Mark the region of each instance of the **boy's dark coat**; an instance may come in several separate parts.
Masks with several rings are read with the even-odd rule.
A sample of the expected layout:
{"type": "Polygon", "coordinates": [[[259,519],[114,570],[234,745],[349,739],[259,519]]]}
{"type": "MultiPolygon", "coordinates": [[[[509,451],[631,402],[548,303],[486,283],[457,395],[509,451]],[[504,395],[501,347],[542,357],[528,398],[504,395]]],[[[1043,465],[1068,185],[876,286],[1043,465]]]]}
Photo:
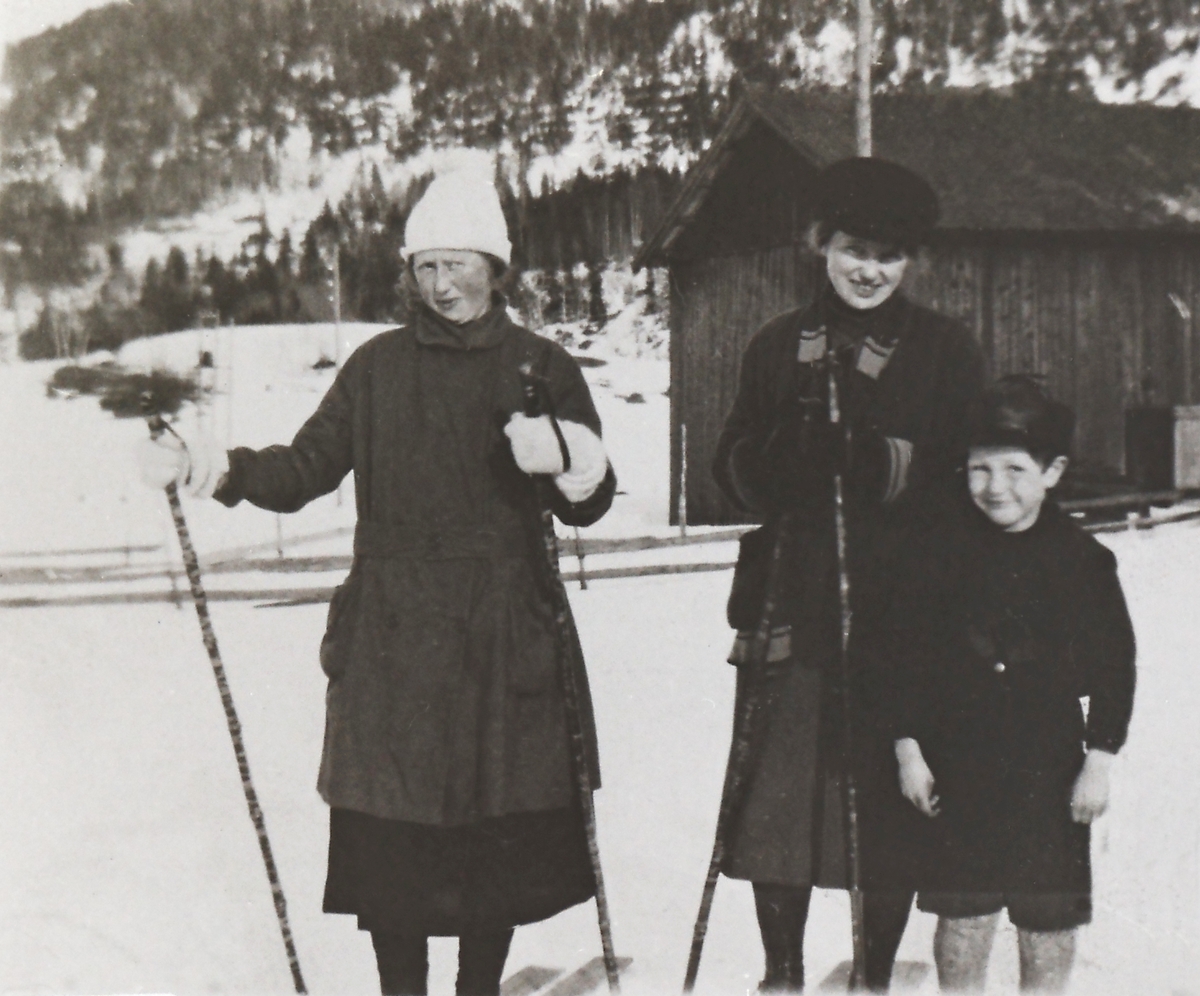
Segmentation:
{"type": "MultiPolygon", "coordinates": [[[[331,603],[320,659],[329,679],[325,741],[318,787],[328,804],[391,819],[445,827],[512,813],[562,808],[574,798],[537,499],[532,481],[516,467],[501,426],[523,403],[517,368],[528,359],[547,373],[559,416],[600,431],[599,420],[580,369],[563,349],[511,323],[500,306],[466,330],[456,331],[423,310],[410,326],[379,334],[352,354],[316,411],[288,446],[233,450],[228,484],[216,496],[230,506],[243,498],[269,510],[292,511],[331,491],[353,470],[357,518],[354,565],[331,603]]],[[[555,512],[566,523],[588,524],[606,512],[616,489],[612,470],[594,497],[574,507],[559,496],[555,512]]],[[[599,783],[594,724],[582,663],[577,674],[584,732],[595,782],[599,783]]]]}
{"type": "Polygon", "coordinates": [[[890,672],[893,736],[916,738],[934,775],[942,813],[929,822],[932,848],[921,886],[934,891],[1016,893],[1087,893],[1090,889],[1088,827],[1070,820],[1070,794],[1087,746],[1115,752],[1124,742],[1133,702],[1135,649],[1132,629],[1111,552],[1079,528],[1049,500],[1032,529],[1008,534],[994,525],[964,497],[946,502],[947,512],[914,536],[901,561],[899,588],[889,617],[888,642],[894,652],[879,660],[882,671],[890,672]],[[1079,698],[1090,697],[1086,723],[1079,698]]]}
{"type": "MultiPolygon", "coordinates": [[[[785,884],[845,885],[844,842],[836,777],[840,736],[836,690],[840,631],[832,488],[824,499],[794,508],[796,536],[786,551],[777,623],[792,626],[792,659],[775,666],[765,733],[725,871],[732,877],[785,884]]],[[[861,428],[915,444],[909,491],[887,506],[875,497],[851,494],[848,509],[855,661],[876,638],[880,614],[889,596],[892,561],[912,506],[931,487],[953,475],[965,454],[968,409],[982,387],[982,361],[976,344],[959,324],[896,295],[868,318],[868,335],[897,346],[878,382],[854,371],[843,400],[847,416],[861,428]]],[[[773,467],[763,448],[799,389],[798,351],[801,331],[835,324],[820,297],[812,306],[779,316],[757,332],[742,358],[738,393],[717,445],[713,475],[731,501],[763,517],[769,530],[777,528],[783,508],[769,491],[773,467]]],[[[891,747],[876,729],[877,692],[860,672],[855,698],[863,821],[865,885],[898,889],[910,878],[906,839],[913,813],[898,791],[891,747]]],[[[739,675],[738,695],[745,693],[745,675],[739,675]]]]}

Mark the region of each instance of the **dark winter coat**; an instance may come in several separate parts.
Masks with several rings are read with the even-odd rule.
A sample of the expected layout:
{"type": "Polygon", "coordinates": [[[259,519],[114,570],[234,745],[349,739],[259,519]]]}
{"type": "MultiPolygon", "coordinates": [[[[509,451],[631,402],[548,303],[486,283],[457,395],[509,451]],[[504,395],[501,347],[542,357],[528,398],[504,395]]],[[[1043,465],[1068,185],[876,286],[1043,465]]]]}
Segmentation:
{"type": "MultiPolygon", "coordinates": [[[[831,348],[847,342],[853,351],[839,392],[844,417],[852,423],[864,459],[848,473],[846,503],[853,616],[854,661],[873,640],[890,591],[892,563],[911,506],[926,490],[954,475],[965,454],[967,411],[982,385],[982,362],[977,346],[961,325],[896,295],[872,312],[851,313],[829,286],[812,306],[774,318],[756,334],[743,355],[738,392],[717,446],[714,475],[729,499],[763,518],[770,539],[786,511],[791,524],[775,622],[780,637],[764,693],[769,704],[766,726],[726,872],[737,878],[789,884],[845,885],[839,780],[841,731],[837,703],[840,620],[831,467],[799,489],[780,486],[779,428],[795,415],[797,396],[817,396],[822,419],[828,404],[821,385],[827,369],[801,353],[823,329],[831,348]],[[877,360],[880,353],[888,357],[880,373],[877,360]]],[[[894,782],[895,764],[875,728],[876,689],[858,679],[854,691],[867,882],[891,887],[906,880],[902,847],[888,844],[903,834],[910,816],[894,782]]],[[[739,675],[739,698],[745,694],[747,675],[739,675]]]]}
{"type": "MultiPolygon", "coordinates": [[[[501,427],[523,404],[518,368],[528,360],[547,375],[559,417],[601,430],[582,372],[564,349],[513,324],[499,304],[481,320],[458,328],[422,308],[408,326],[379,334],[353,353],[323,400],[289,445],[231,451],[229,479],[217,497],[231,506],[243,498],[265,509],[288,513],[333,490],[353,471],[358,519],[351,572],[333,596],[320,657],[328,679],[326,727],[318,790],[329,805],[395,820],[438,826],[462,825],[482,818],[565,807],[575,798],[535,482],[517,468],[501,427]]],[[[589,525],[607,510],[616,489],[611,470],[596,495],[575,507],[554,490],[556,515],[569,524],[589,525]]],[[[585,673],[579,665],[581,717],[594,779],[599,783],[595,731],[585,673]]]]}
{"type": "Polygon", "coordinates": [[[1034,526],[1024,532],[1005,533],[963,497],[941,518],[916,534],[900,562],[900,585],[888,621],[893,694],[889,696],[892,736],[915,738],[933,774],[942,812],[928,824],[935,845],[921,885],[933,891],[1008,893],[1087,893],[1090,887],[1088,827],[1071,821],[1070,795],[1088,746],[1115,753],[1125,741],[1135,691],[1134,637],[1112,554],[1048,501],[1034,526]],[[1086,718],[1079,699],[1089,699],[1086,718]]]}

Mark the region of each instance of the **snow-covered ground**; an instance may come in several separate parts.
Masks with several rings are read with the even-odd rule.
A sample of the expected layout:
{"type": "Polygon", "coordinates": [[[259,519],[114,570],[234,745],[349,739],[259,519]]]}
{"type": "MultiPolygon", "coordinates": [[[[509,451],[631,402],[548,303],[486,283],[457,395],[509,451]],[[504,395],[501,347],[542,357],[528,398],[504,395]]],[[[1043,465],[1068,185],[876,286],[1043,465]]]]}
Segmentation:
{"type": "MultiPolygon", "coordinates": [[[[286,993],[292,987],[270,897],[195,615],[185,598],[179,608],[167,603],[1,609],[0,634],[0,993],[286,993]]],[[[733,683],[723,611],[729,572],[601,581],[571,593],[589,663],[603,755],[604,787],[596,799],[617,951],[634,959],[624,990],[634,995],[678,992],[707,860],[727,748],[733,683]]],[[[1118,554],[1140,641],[1140,685],[1129,745],[1114,767],[1114,805],[1095,830],[1096,919],[1082,934],[1077,993],[1200,993],[1200,778],[1200,684],[1194,668],[1200,625],[1192,605],[1200,562],[1200,529],[1185,523],[1104,538],[1118,554]]],[[[211,609],[287,898],[302,967],[312,993],[377,992],[370,943],[349,918],[321,915],[327,812],[313,788],[322,735],[324,683],[315,657],[326,606],[267,607],[248,602],[215,602],[211,609]]],[[[0,582],[17,566],[178,562],[164,500],[137,482],[131,453],[145,426],[111,418],[90,398],[47,399],[43,386],[52,364],[0,366],[0,582]]],[[[330,327],[217,330],[206,345],[217,355],[219,393],[203,415],[207,432],[221,440],[256,446],[289,438],[332,379],[312,363],[338,353],[330,327]]],[[[609,516],[585,535],[667,533],[667,364],[617,356],[598,346],[606,365],[588,368],[623,491],[609,516]]],[[[196,546],[209,561],[251,546],[302,554],[346,551],[354,499],[348,484],[342,497],[330,496],[283,520],[252,508],[185,502],[196,546]]],[[[749,887],[721,881],[697,991],[735,995],[752,989],[762,969],[749,887]]],[[[508,971],[533,964],[573,970],[600,953],[592,905],[517,931],[508,971]]],[[[807,949],[810,979],[817,984],[849,956],[848,905],[841,893],[819,893],[813,905],[807,949]]],[[[197,332],[127,346],[124,362],[187,367],[202,346],[197,332]]],[[[1005,932],[994,953],[990,990],[1015,988],[1015,938],[1005,932]]],[[[929,963],[932,918],[915,913],[899,957],[929,963]]],[[[433,944],[431,993],[452,992],[454,942],[433,944]]],[[[378,328],[343,325],[343,354],[378,328]]],[[[293,575],[283,584],[334,583],[337,577],[293,575]]],[[[279,578],[242,576],[242,586],[280,587],[279,578]]],[[[82,586],[42,584],[40,594],[83,591],[82,586]]],[[[30,586],[5,584],[0,599],[30,593],[30,586]]],[[[724,548],[703,550],[700,560],[726,559],[724,548]]],[[[917,989],[937,990],[927,973],[917,989]]]]}

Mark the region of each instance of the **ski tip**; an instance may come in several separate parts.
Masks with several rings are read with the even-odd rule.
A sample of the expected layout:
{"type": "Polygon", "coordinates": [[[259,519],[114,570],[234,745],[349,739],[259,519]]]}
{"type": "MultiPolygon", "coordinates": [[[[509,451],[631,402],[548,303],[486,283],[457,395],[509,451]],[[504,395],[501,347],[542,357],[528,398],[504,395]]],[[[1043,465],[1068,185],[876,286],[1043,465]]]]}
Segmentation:
{"type": "Polygon", "coordinates": [[[532,996],[563,975],[564,970],[559,968],[551,968],[533,965],[523,968],[505,979],[500,988],[500,996],[532,996]]]}
{"type": "MultiPolygon", "coordinates": [[[[597,956],[555,984],[541,996],[584,996],[601,988],[608,981],[604,958],[597,956]]],[[[616,959],[618,976],[626,971],[633,962],[632,957],[619,957],[616,959]]]]}
{"type": "MultiPolygon", "coordinates": [[[[890,992],[911,992],[919,989],[931,970],[931,966],[925,962],[905,961],[897,961],[894,966],[890,988],[890,992]]],[[[850,990],[852,963],[847,960],[838,964],[816,987],[816,992],[846,992],[850,990]]]]}

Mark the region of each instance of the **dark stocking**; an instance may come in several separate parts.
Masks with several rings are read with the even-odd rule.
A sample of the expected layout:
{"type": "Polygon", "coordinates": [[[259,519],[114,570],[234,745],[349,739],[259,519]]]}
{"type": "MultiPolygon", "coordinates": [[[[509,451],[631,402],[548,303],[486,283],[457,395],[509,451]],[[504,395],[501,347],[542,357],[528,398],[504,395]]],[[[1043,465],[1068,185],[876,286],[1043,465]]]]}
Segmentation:
{"type": "Polygon", "coordinates": [[[887,992],[890,984],[895,957],[908,920],[913,897],[913,892],[895,892],[865,891],[863,895],[863,923],[866,945],[865,983],[869,991],[880,993],[887,992]]]}
{"type": "Polygon", "coordinates": [[[765,974],[759,988],[759,992],[800,992],[804,985],[803,942],[812,888],[762,883],[753,883],[757,915],[763,942],[766,967],[765,974]]]}
{"type": "Polygon", "coordinates": [[[459,965],[456,989],[457,996],[498,996],[503,972],[514,931],[510,929],[487,933],[468,933],[459,937],[459,965]]]}
{"type": "Polygon", "coordinates": [[[375,951],[382,996],[427,996],[428,959],[428,944],[427,937],[371,931],[371,937],[375,951]]]}

